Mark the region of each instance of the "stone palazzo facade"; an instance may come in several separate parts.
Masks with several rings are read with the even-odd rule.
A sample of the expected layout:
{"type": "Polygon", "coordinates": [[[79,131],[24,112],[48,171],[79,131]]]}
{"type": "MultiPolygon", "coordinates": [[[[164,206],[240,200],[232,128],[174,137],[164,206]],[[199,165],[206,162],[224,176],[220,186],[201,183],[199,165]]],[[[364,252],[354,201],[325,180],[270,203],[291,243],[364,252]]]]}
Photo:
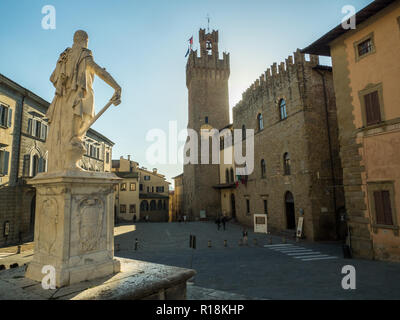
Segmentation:
{"type": "MultiPolygon", "coordinates": [[[[283,63],[275,64],[257,79],[243,95],[242,99],[233,109],[233,128],[244,131],[250,129],[254,130],[254,171],[248,177],[236,177],[237,185],[235,192],[235,214],[239,222],[250,226],[254,223],[253,214],[267,214],[269,231],[287,231],[293,234],[300,216],[304,217],[303,231],[306,238],[312,240],[337,239],[340,227],[340,213],[344,211],[344,202],[341,178],[342,174],[340,163],[335,98],[333,86],[332,71],[331,67],[321,66],[317,56],[311,56],[308,62],[304,55],[297,51],[283,63]]],[[[245,150],[246,140],[234,142],[234,147],[245,150]]]]}

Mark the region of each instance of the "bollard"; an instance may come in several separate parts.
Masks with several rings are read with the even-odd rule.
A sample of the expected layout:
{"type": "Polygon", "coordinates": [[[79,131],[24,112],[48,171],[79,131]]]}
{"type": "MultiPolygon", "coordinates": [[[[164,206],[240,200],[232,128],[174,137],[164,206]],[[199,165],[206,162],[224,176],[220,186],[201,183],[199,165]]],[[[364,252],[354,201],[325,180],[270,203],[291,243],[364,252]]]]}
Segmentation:
{"type": "Polygon", "coordinates": [[[212,247],[211,240],[209,240],[208,243],[208,248],[211,248],[212,247]]]}
{"type": "Polygon", "coordinates": [[[139,244],[137,237],[135,240],[134,250],[137,251],[138,249],[138,242],[139,244]]]}
{"type": "Polygon", "coordinates": [[[224,247],[227,247],[227,240],[224,240],[224,247]]]}
{"type": "Polygon", "coordinates": [[[21,252],[21,245],[18,245],[17,250],[17,254],[20,254],[21,252]]]}

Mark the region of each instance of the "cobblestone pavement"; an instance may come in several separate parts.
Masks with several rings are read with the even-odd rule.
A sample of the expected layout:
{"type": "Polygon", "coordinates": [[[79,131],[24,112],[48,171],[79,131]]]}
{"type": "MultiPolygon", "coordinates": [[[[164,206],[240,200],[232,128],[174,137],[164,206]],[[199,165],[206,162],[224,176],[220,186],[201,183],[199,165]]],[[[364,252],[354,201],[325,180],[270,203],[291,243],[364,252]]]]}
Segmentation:
{"type": "Polygon", "coordinates": [[[196,223],[138,223],[134,225],[117,226],[115,241],[117,248],[116,256],[187,268],[191,267],[198,272],[193,281],[192,288],[188,288],[188,299],[207,299],[212,292],[221,299],[272,299],[400,299],[400,264],[356,259],[343,259],[342,247],[336,243],[312,243],[304,241],[297,243],[291,241],[283,242],[281,237],[256,234],[249,230],[249,246],[238,246],[241,237],[242,227],[228,222],[226,231],[218,231],[214,222],[198,222],[196,223]],[[341,272],[345,265],[355,266],[357,274],[357,289],[349,291],[343,290],[341,283],[344,276],[341,272]],[[197,250],[189,249],[190,234],[197,235],[197,250]],[[138,241],[138,251],[134,250],[136,237],[138,241]],[[210,239],[212,248],[207,247],[210,239]],[[272,246],[268,241],[272,237],[272,246]],[[227,239],[227,247],[223,246],[227,239]]]}

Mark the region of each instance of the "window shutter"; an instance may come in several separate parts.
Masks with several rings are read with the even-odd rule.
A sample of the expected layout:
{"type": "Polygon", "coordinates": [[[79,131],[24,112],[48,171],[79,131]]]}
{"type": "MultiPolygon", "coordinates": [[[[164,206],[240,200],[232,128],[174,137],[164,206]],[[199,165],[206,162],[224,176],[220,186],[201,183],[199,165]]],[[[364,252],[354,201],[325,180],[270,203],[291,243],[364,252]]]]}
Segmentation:
{"type": "Polygon", "coordinates": [[[385,221],[384,208],[382,193],[381,191],[375,191],[374,193],[375,207],[376,219],[376,223],[381,225],[385,225],[385,221]]]}
{"type": "Polygon", "coordinates": [[[36,120],[32,120],[32,136],[36,136],[36,127],[37,129],[36,124],[37,121],[36,120]]]}
{"type": "Polygon", "coordinates": [[[10,107],[8,110],[8,127],[11,127],[12,125],[12,110],[10,107]]]}
{"type": "Polygon", "coordinates": [[[27,132],[28,134],[32,135],[32,119],[28,119],[28,125],[27,132]]]}
{"type": "Polygon", "coordinates": [[[367,125],[372,125],[381,122],[381,116],[378,91],[375,91],[371,93],[364,96],[366,116],[367,125]]]}
{"type": "Polygon", "coordinates": [[[23,162],[23,176],[25,177],[29,176],[30,159],[30,155],[24,155],[23,162]]]}
{"type": "Polygon", "coordinates": [[[382,191],[383,207],[384,215],[385,225],[393,225],[392,211],[391,207],[390,192],[388,191],[382,191]]]}
{"type": "Polygon", "coordinates": [[[5,151],[4,156],[4,164],[3,169],[4,167],[3,173],[4,175],[8,175],[9,161],[9,155],[10,155],[8,151],[5,151]]]}

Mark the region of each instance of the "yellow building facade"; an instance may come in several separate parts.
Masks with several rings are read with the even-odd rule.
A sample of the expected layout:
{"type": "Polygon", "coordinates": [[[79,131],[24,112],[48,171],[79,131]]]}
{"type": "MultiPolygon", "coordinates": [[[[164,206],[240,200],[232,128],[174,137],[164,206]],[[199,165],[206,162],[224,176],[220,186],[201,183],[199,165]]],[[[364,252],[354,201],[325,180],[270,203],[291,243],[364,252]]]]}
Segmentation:
{"type": "Polygon", "coordinates": [[[381,1],[377,0],[356,14],[357,25],[355,30],[344,31],[337,27],[305,50],[307,53],[331,55],[332,59],[339,126],[341,154],[343,169],[346,204],[350,229],[350,236],[353,252],[356,256],[382,260],[400,260],[400,141],[400,89],[399,85],[400,73],[400,1],[381,1]]]}

